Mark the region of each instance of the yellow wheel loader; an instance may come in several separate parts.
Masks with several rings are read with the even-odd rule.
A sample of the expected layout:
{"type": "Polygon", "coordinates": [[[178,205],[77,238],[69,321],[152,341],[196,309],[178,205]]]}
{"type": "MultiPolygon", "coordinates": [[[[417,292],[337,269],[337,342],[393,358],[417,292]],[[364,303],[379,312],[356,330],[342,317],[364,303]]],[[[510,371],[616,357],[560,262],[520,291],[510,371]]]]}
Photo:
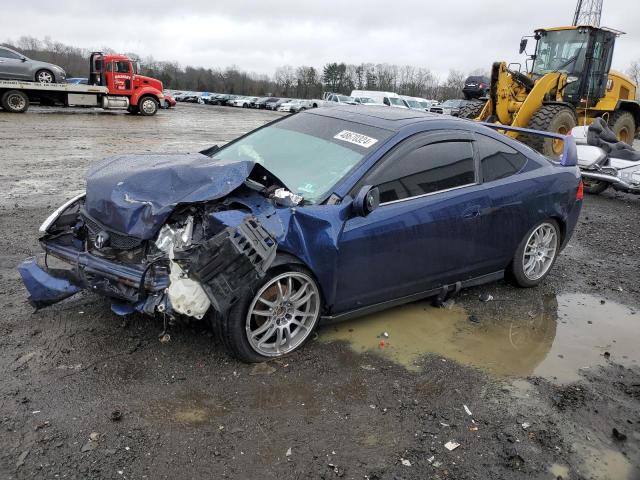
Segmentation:
{"type": "MultiPolygon", "coordinates": [[[[577,125],[589,125],[596,117],[604,117],[620,140],[632,144],[640,119],[640,105],[636,100],[636,84],[627,76],[610,70],[615,41],[620,32],[611,29],[586,26],[573,26],[535,30],[536,49],[526,62],[526,74],[511,68],[504,62],[493,63],[489,98],[469,104],[461,109],[459,116],[511,126],[567,134],[577,125]]],[[[515,132],[506,132],[509,136],[517,138],[545,155],[556,158],[562,153],[562,141],[533,136],[515,132]]],[[[520,53],[525,53],[528,40],[526,36],[520,42],[520,53]]]]}

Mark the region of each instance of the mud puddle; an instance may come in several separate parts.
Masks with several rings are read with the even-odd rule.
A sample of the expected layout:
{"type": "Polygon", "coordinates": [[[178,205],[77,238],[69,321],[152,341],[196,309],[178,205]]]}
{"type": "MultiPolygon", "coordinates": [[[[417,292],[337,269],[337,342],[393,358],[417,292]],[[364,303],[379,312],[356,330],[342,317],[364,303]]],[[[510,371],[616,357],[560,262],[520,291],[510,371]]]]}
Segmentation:
{"type": "Polygon", "coordinates": [[[402,365],[411,370],[420,370],[420,359],[426,354],[435,354],[503,376],[522,376],[535,375],[562,383],[578,380],[580,370],[605,363],[610,360],[627,365],[640,363],[640,352],[637,348],[637,339],[640,334],[640,316],[628,307],[588,295],[568,294],[557,296],[548,296],[540,300],[537,305],[520,304],[515,300],[509,300],[509,305],[501,306],[499,300],[482,307],[483,313],[470,315],[462,306],[455,305],[450,308],[434,308],[427,302],[416,303],[358,319],[326,327],[320,331],[320,340],[324,342],[346,341],[355,352],[374,352],[402,365]],[[502,307],[508,308],[508,313],[502,312],[502,307]]]}

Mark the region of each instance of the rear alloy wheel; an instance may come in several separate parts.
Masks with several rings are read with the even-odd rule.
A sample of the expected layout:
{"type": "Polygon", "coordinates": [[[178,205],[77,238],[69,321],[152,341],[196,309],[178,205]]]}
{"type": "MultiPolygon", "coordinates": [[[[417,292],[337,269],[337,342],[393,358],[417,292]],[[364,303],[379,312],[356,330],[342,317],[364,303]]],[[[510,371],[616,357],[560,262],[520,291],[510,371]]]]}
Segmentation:
{"type": "Polygon", "coordinates": [[[15,90],[10,90],[5,92],[0,101],[3,109],[11,113],[22,113],[26,112],[29,106],[29,100],[26,94],[21,91],[15,90]]]}
{"type": "Polygon", "coordinates": [[[459,114],[459,118],[463,118],[475,120],[480,114],[484,108],[486,101],[474,101],[463,106],[460,110],[459,114]]]}
{"type": "Polygon", "coordinates": [[[636,129],[635,119],[631,112],[618,110],[611,115],[608,122],[609,126],[619,140],[632,146],[634,140],[636,129]]]}
{"type": "Polygon", "coordinates": [[[138,107],[140,114],[144,116],[150,116],[154,115],[158,111],[159,105],[157,101],[153,97],[145,96],[139,101],[138,107]]]}
{"type": "Polygon", "coordinates": [[[518,286],[527,288],[535,286],[542,282],[555,262],[560,249],[560,231],[557,222],[550,219],[538,224],[528,231],[518,248],[507,272],[512,279],[518,286]]]}
{"type": "Polygon", "coordinates": [[[288,265],[284,270],[278,269],[267,274],[258,288],[249,292],[232,306],[227,316],[217,316],[212,319],[215,328],[229,352],[237,358],[246,362],[260,362],[288,354],[301,347],[310,337],[319,320],[321,307],[321,297],[318,285],[311,275],[306,270],[295,265],[288,265]]]}
{"type": "Polygon", "coordinates": [[[604,181],[588,178],[582,177],[584,191],[589,194],[597,195],[605,191],[609,187],[609,183],[604,181]]]}
{"type": "Polygon", "coordinates": [[[49,83],[54,83],[55,79],[55,78],[52,72],[48,70],[40,70],[36,73],[35,78],[35,80],[40,83],[51,84],[49,83]]]}
{"type": "MultiPolygon", "coordinates": [[[[528,124],[527,128],[535,130],[543,131],[565,135],[569,135],[571,131],[577,124],[576,116],[574,110],[564,105],[550,104],[552,105],[543,105],[539,110],[535,112],[528,124]]],[[[564,141],[536,136],[521,135],[519,138],[522,142],[546,156],[557,160],[562,154],[564,146],[564,141]]]]}

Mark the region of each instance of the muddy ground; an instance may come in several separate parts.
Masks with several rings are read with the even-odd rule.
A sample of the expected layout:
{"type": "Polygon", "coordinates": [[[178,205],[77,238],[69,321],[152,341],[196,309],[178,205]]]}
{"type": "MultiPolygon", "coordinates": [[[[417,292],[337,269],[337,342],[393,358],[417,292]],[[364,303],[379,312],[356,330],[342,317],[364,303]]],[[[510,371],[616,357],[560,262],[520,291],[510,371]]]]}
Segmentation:
{"type": "Polygon", "coordinates": [[[576,234],[543,287],[521,291],[502,282],[466,291],[445,308],[435,309],[424,301],[346,324],[324,327],[302,351],[283,360],[256,367],[239,363],[228,357],[205,325],[173,326],[169,343],[158,341],[162,324],[138,316],[125,321],[111,313],[107,300],[84,294],[33,314],[15,268],[22,259],[37,252],[37,227],[56,205],[83,187],[83,172],[92,161],[120,152],[196,151],[213,143],[222,143],[280,114],[219,107],[183,105],[149,119],[87,110],[32,109],[25,115],[0,114],[0,404],[0,478],[177,478],[530,479],[639,479],[640,469],[640,197],[608,192],[598,197],[587,197],[576,234]],[[461,445],[450,452],[444,445],[452,440],[461,445]],[[478,300],[489,293],[492,301],[478,300]]]}

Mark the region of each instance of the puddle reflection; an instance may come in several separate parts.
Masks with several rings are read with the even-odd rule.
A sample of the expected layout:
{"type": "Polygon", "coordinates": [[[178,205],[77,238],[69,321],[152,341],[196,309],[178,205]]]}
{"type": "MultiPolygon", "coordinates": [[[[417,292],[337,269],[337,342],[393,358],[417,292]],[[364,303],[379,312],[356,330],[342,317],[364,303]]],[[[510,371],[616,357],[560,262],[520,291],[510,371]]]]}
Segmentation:
{"type": "Polygon", "coordinates": [[[632,309],[612,302],[601,303],[600,299],[589,295],[569,294],[558,296],[546,296],[533,305],[511,300],[504,302],[495,301],[480,308],[482,314],[476,314],[478,323],[470,322],[468,314],[462,307],[455,305],[450,309],[434,308],[425,302],[408,305],[348,322],[327,326],[319,331],[322,342],[347,341],[355,352],[375,352],[412,370],[420,370],[420,358],[426,354],[436,354],[501,375],[510,376],[525,376],[533,374],[561,382],[569,382],[579,379],[579,369],[605,363],[604,352],[610,352],[612,360],[624,364],[636,363],[640,356],[636,340],[640,332],[639,315],[635,315],[632,309]]]}

